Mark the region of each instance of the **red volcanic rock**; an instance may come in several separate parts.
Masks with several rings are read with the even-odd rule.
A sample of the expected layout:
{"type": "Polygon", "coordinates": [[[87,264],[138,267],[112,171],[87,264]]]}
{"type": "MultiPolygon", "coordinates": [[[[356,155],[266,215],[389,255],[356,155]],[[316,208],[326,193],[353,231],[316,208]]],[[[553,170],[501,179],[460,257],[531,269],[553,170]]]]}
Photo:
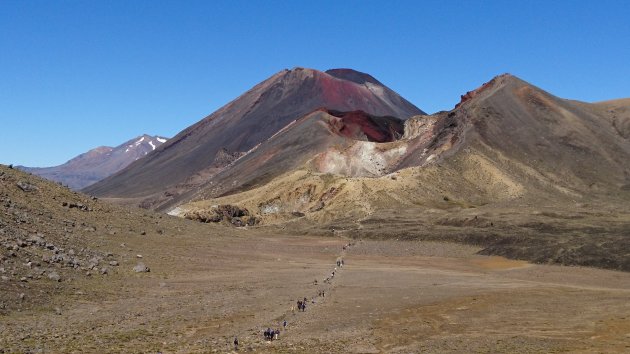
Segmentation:
{"type": "Polygon", "coordinates": [[[358,110],[349,112],[327,111],[331,115],[340,118],[339,123],[336,127],[337,132],[341,135],[350,138],[363,141],[365,137],[370,142],[389,142],[399,139],[404,133],[404,121],[395,117],[381,117],[370,115],[362,111],[358,110]]]}

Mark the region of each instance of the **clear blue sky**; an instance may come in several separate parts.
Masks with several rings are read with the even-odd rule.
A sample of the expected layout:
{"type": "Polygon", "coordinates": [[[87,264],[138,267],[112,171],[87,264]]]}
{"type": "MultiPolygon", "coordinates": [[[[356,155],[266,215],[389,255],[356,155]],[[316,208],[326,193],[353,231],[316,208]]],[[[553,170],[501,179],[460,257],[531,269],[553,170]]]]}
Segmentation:
{"type": "Polygon", "coordinates": [[[265,78],[284,68],[300,66],[324,70],[337,67],[348,67],[369,73],[427,112],[452,108],[464,91],[471,90],[499,73],[510,72],[561,97],[590,101],[630,97],[630,1],[315,1],[135,1],[0,0],[0,162],[42,167],[59,164],[98,145],[116,145],[143,133],[171,136],[219,108],[265,78]]]}

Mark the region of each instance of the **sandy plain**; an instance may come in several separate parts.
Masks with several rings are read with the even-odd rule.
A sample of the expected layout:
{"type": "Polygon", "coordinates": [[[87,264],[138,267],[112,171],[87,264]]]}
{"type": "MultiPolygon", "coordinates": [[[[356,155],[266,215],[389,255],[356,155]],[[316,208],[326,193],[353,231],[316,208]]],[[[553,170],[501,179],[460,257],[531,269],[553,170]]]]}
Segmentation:
{"type": "Polygon", "coordinates": [[[240,343],[239,352],[316,353],[517,352],[630,352],[630,273],[582,267],[539,265],[492,256],[475,255],[479,248],[459,244],[415,241],[379,241],[348,239],[339,237],[294,236],[262,230],[242,230],[217,227],[192,227],[179,234],[172,232],[133,237],[113,236],[102,239],[101,248],[115,249],[122,263],[112,274],[79,278],[59,288],[45,305],[4,315],[0,324],[0,347],[5,352],[101,352],[153,353],[227,352],[234,351],[232,341],[236,335],[240,343]],[[279,340],[266,342],[262,333],[268,327],[281,329],[279,340]],[[304,296],[310,301],[305,312],[291,311],[292,306],[304,296]],[[152,269],[149,273],[134,273],[132,269],[140,260],[152,269]],[[329,283],[324,281],[334,269],[338,259],[344,259],[345,266],[338,269],[329,283]],[[281,327],[285,318],[288,323],[286,330],[281,327]],[[343,251],[348,242],[355,244],[343,251]]]}

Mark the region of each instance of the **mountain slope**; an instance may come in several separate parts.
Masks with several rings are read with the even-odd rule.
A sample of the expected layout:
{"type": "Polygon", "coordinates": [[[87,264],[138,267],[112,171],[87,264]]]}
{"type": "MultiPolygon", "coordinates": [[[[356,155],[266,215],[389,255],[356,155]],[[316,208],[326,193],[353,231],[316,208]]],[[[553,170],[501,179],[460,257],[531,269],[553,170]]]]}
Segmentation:
{"type": "Polygon", "coordinates": [[[79,155],[63,164],[58,166],[40,168],[32,167],[18,167],[23,170],[32,173],[50,180],[59,182],[64,184],[75,190],[81,189],[99,181],[121,170],[133,162],[145,156],[168,140],[159,136],[151,136],[146,134],[130,140],[116,147],[101,146],[79,155]]]}
{"type": "MultiPolygon", "coordinates": [[[[203,197],[224,195],[246,186],[261,185],[252,181],[259,177],[279,176],[271,170],[288,171],[310,162],[310,169],[322,173],[331,173],[348,177],[378,177],[404,168],[425,166],[436,162],[445,163],[451,156],[470,156],[471,149],[492,159],[494,154],[518,167],[523,174],[517,178],[547,185],[555,185],[554,190],[574,190],[580,193],[610,188],[614,190],[628,186],[630,146],[619,130],[620,124],[615,125],[604,115],[598,115],[591,105],[557,98],[513,76],[503,75],[464,96],[464,100],[453,111],[439,113],[433,116],[418,116],[406,121],[404,131],[400,130],[386,142],[358,138],[341,132],[352,130],[326,112],[318,111],[289,125],[248,154],[211,179],[214,192],[204,193],[203,197]]],[[[515,167],[502,166],[498,169],[516,171],[515,167]]],[[[352,114],[345,113],[346,121],[351,123],[352,114]]]]}
{"type": "MultiPolygon", "coordinates": [[[[403,121],[394,117],[383,117],[373,116],[361,111],[341,112],[319,109],[293,122],[212,177],[209,182],[200,186],[196,192],[196,198],[206,198],[252,188],[266,183],[288,171],[300,168],[316,155],[334,149],[347,149],[357,144],[366,144],[371,147],[376,143],[392,142],[401,137],[403,133],[403,121]]],[[[381,175],[377,168],[357,165],[352,167],[354,175],[376,176],[381,175]]],[[[160,205],[158,209],[163,210],[192,196],[194,194],[185,194],[165,205],[160,205]]]]}
{"type": "Polygon", "coordinates": [[[181,220],[161,220],[162,216],[138,209],[123,208],[106,203],[69,189],[58,184],[0,164],[0,290],[0,317],[14,310],[23,311],[41,305],[49,310],[63,302],[90,279],[109,284],[107,277],[118,273],[119,264],[126,269],[121,273],[127,273],[135,263],[135,253],[129,255],[127,250],[119,247],[120,241],[128,242],[134,238],[146,238],[148,234],[158,235],[156,227],[161,234],[185,227],[181,220]],[[121,239],[113,241],[114,234],[121,239]],[[161,225],[156,224],[157,220],[163,221],[161,225]],[[176,224],[167,228],[166,224],[176,224]]]}
{"type": "Polygon", "coordinates": [[[322,107],[333,110],[344,111],[361,110],[377,116],[393,116],[404,119],[423,112],[368,75],[347,69],[330,71],[326,73],[310,69],[296,68],[279,72],[212,114],[180,133],[159,149],[149,159],[138,161],[119,173],[87,188],[85,192],[106,197],[129,197],[146,198],[151,196],[169,198],[173,195],[189,192],[231,163],[235,159],[268,139],[292,121],[322,107]]]}
{"type": "Polygon", "coordinates": [[[383,143],[357,140],[329,131],[327,139],[322,130],[316,139],[304,132],[314,132],[313,127],[300,132],[298,123],[293,124],[210,180],[199,194],[187,196],[195,201],[181,205],[171,213],[195,219],[199,215],[212,213],[216,205],[235,205],[245,209],[264,224],[290,223],[293,231],[321,233],[335,230],[349,236],[442,239],[469,242],[486,246],[486,252],[542,262],[591,265],[619,269],[630,269],[630,239],[626,236],[630,225],[630,141],[624,137],[622,129],[626,102],[591,104],[558,98],[511,75],[502,75],[463,96],[462,101],[454,110],[429,116],[418,116],[405,121],[405,131],[401,139],[383,143]],[[283,173],[262,183],[243,183],[252,175],[262,176],[285,161],[273,159],[277,151],[296,151],[303,163],[299,166],[282,165],[283,173]],[[300,154],[301,148],[318,141],[328,142],[304,149],[309,153],[300,154]],[[279,149],[276,144],[283,141],[288,142],[279,149]]]}

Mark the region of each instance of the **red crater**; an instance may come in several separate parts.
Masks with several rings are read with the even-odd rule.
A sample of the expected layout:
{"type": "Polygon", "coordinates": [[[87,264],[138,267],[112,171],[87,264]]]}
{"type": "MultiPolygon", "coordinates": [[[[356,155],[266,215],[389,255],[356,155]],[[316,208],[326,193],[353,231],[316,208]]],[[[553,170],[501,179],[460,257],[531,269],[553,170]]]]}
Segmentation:
{"type": "Polygon", "coordinates": [[[359,110],[347,112],[331,111],[325,111],[331,115],[341,119],[333,127],[336,132],[341,135],[356,140],[364,140],[367,138],[368,141],[381,143],[386,142],[391,142],[399,139],[404,134],[404,121],[396,117],[386,116],[381,117],[371,115],[359,110]]]}

